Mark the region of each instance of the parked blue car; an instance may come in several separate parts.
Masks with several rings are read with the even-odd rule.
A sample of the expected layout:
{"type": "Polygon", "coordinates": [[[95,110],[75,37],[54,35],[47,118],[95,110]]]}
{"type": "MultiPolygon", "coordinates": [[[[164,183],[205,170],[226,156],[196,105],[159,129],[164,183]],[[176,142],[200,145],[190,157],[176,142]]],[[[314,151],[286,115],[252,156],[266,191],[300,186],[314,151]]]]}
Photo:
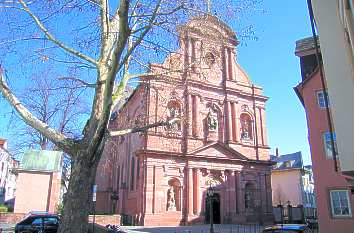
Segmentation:
{"type": "Polygon", "coordinates": [[[263,232],[264,233],[309,233],[311,232],[307,225],[299,224],[277,224],[275,225],[269,226],[264,229],[263,232]]]}

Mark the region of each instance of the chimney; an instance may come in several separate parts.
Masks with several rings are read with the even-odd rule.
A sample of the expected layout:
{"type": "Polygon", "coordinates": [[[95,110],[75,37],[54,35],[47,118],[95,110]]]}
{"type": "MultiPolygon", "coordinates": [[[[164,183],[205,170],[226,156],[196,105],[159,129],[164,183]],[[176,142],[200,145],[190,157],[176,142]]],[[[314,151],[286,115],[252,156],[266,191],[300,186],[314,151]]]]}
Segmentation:
{"type": "Polygon", "coordinates": [[[6,140],[1,138],[0,139],[0,148],[2,148],[7,149],[6,142],[6,140]]]}
{"type": "Polygon", "coordinates": [[[276,157],[279,157],[279,149],[277,147],[275,153],[276,157]]]}

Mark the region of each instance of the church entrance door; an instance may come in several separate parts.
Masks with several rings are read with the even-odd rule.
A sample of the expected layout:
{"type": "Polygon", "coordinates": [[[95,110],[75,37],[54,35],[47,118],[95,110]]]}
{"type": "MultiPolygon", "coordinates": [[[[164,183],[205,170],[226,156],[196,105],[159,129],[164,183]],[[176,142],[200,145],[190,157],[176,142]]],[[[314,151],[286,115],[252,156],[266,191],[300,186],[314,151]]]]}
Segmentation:
{"type": "Polygon", "coordinates": [[[211,198],[209,197],[206,198],[205,205],[206,205],[205,212],[205,219],[206,223],[210,224],[210,202],[212,203],[213,217],[213,223],[215,224],[219,224],[221,223],[220,210],[220,197],[219,193],[214,193],[214,194],[211,198]]]}

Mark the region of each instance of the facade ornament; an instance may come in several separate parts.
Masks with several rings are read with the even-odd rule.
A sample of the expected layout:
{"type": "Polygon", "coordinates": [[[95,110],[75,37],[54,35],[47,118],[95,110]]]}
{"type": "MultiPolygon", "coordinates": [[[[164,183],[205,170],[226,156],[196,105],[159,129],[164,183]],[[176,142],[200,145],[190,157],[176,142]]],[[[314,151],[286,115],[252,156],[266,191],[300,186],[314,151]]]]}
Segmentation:
{"type": "Polygon", "coordinates": [[[172,187],[171,185],[168,191],[168,211],[176,211],[175,195],[174,189],[173,185],[172,187]]]}
{"type": "Polygon", "coordinates": [[[244,104],[244,105],[241,106],[241,110],[244,111],[249,111],[249,107],[248,106],[244,104]]]}

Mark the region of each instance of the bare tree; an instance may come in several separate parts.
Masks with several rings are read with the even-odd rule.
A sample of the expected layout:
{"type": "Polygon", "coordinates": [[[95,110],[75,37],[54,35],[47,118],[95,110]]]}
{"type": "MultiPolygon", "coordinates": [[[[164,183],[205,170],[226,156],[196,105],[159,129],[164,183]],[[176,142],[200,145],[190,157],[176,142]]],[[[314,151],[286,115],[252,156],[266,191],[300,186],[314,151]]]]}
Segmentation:
{"type": "MultiPolygon", "coordinates": [[[[174,49],[169,41],[176,41],[176,26],[184,22],[193,15],[203,14],[205,9],[211,10],[210,1],[180,0],[171,1],[167,0],[123,0],[110,2],[106,0],[60,0],[54,1],[6,0],[0,2],[0,26],[7,31],[1,37],[2,69],[0,73],[0,90],[5,98],[25,123],[40,133],[39,143],[44,146],[50,142],[70,156],[71,162],[71,176],[64,204],[63,215],[58,232],[86,232],[88,216],[92,194],[91,188],[95,180],[96,171],[105,143],[109,137],[144,131],[152,127],[167,126],[175,120],[159,121],[149,125],[131,127],[110,133],[107,128],[113,101],[122,100],[128,82],[145,75],[146,64],[152,59],[159,60],[174,49]],[[77,122],[83,129],[80,135],[74,135],[66,131],[62,124],[57,129],[51,121],[50,113],[41,114],[42,109],[31,108],[31,102],[22,101],[14,93],[23,91],[16,81],[20,79],[27,85],[34,85],[26,77],[30,71],[51,64],[61,73],[74,73],[64,80],[52,77],[42,77],[45,83],[52,79],[56,81],[72,81],[79,88],[86,88],[84,94],[92,101],[91,108],[87,121],[77,122]]],[[[245,14],[261,1],[244,0],[216,5],[217,14],[236,15],[245,14]]],[[[66,103],[71,103],[79,94],[75,91],[72,98],[66,103]]],[[[60,84],[55,84],[56,88],[61,88],[60,84]]],[[[63,125],[70,121],[66,118],[63,125]]],[[[42,101],[46,101],[45,92],[42,101]]],[[[65,105],[59,108],[65,109],[65,105]]]]}
{"type": "MultiPolygon", "coordinates": [[[[58,81],[64,79],[69,79],[66,77],[58,77],[58,80],[52,79],[47,80],[39,78],[36,73],[34,76],[29,78],[32,84],[32,85],[26,88],[20,95],[24,105],[41,121],[53,127],[59,132],[72,137],[77,137],[80,133],[80,128],[78,122],[82,117],[89,114],[89,109],[83,94],[84,90],[77,87],[77,85],[70,80],[62,81],[58,81]]],[[[20,153],[29,148],[48,150],[57,149],[51,141],[34,128],[19,121],[18,117],[14,116],[10,124],[11,132],[16,135],[16,139],[14,149],[20,153]]],[[[50,70],[46,70],[41,74],[47,77],[54,74],[50,70]]]]}

